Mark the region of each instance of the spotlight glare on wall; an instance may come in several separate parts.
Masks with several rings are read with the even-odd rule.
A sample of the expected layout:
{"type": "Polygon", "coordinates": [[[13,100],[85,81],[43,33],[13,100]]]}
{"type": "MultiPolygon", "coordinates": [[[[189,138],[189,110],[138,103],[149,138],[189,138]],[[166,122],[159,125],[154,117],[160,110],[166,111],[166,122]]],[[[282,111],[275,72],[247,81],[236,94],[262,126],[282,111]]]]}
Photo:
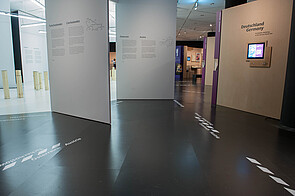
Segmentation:
{"type": "Polygon", "coordinates": [[[46,34],[46,31],[42,30],[39,30],[39,33],[42,34],[46,34]]]}

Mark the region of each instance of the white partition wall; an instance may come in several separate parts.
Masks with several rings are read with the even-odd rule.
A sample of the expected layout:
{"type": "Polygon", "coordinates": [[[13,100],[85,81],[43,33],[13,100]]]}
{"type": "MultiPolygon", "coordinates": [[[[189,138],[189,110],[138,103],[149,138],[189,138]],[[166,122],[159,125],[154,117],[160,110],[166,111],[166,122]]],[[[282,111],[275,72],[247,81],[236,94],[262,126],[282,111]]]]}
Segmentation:
{"type": "Polygon", "coordinates": [[[110,123],[109,77],[108,64],[108,0],[46,0],[46,7],[47,29],[48,51],[49,67],[51,94],[52,109],[53,111],[106,123],[110,123]]]}
{"type": "Polygon", "coordinates": [[[117,99],[174,99],[175,52],[176,32],[176,11],[177,1],[165,0],[120,0],[117,4],[117,99]]]}
{"type": "Polygon", "coordinates": [[[207,39],[207,43],[206,60],[206,72],[205,81],[205,85],[212,85],[213,81],[214,62],[214,58],[215,42],[215,37],[208,37],[207,39]]]}
{"type": "MultiPolygon", "coordinates": [[[[2,69],[3,70],[7,70],[9,86],[11,87],[15,87],[15,69],[13,55],[12,40],[11,21],[9,16],[5,15],[0,15],[0,73],[2,69]]],[[[10,1],[8,0],[0,0],[0,10],[3,11],[10,12],[10,1]]],[[[0,88],[3,88],[2,78],[2,74],[0,74],[0,88]]]]}
{"type": "Polygon", "coordinates": [[[24,83],[27,84],[31,85],[33,82],[33,71],[37,71],[43,73],[44,71],[48,71],[47,47],[46,36],[47,35],[42,33],[38,33],[38,27],[32,27],[28,28],[20,28],[21,43],[22,63],[22,67],[24,83]]]}

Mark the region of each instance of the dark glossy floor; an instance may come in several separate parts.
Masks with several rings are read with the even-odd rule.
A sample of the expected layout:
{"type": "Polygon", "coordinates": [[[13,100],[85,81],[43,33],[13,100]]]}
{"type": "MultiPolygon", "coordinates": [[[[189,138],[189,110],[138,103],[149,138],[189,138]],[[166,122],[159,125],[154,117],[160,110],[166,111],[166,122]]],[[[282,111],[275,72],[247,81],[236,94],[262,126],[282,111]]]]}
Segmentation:
{"type": "Polygon", "coordinates": [[[210,101],[210,94],[211,90],[208,86],[203,93],[198,85],[193,85],[189,82],[176,83],[176,99],[183,107],[172,101],[125,101],[112,103],[112,127],[107,125],[54,113],[45,113],[5,116],[0,116],[0,195],[22,196],[41,195],[67,195],[72,196],[79,195],[119,195],[126,196],[195,195],[216,195],[275,196],[292,195],[295,188],[295,134],[287,133],[277,128],[277,121],[263,117],[223,107],[211,108],[210,101]]]}

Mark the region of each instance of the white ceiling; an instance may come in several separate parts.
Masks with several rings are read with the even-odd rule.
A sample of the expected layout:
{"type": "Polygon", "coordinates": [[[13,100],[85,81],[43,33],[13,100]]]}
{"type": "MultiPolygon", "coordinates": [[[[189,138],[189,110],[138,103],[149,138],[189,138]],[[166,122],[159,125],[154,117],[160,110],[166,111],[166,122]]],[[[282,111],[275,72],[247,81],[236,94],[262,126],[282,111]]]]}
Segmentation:
{"type": "MultiPolygon", "coordinates": [[[[198,9],[196,10],[193,9],[196,0],[178,0],[177,9],[177,40],[183,40],[187,41],[192,40],[202,40],[203,36],[208,33],[206,32],[215,31],[215,26],[216,14],[219,10],[224,9],[224,0],[198,0],[198,9]],[[212,26],[211,28],[210,23],[212,26]],[[202,38],[199,37],[202,36],[202,38]]],[[[42,18],[45,18],[45,10],[40,7],[32,2],[34,0],[10,0],[11,10],[21,10],[42,18]]],[[[116,37],[116,5],[115,0],[110,0],[109,11],[110,41],[115,41],[116,37]]],[[[34,23],[36,22],[30,20],[22,19],[22,24],[34,23]]],[[[42,27],[31,27],[41,30],[45,28],[41,26],[42,27]]],[[[45,0],[38,0],[43,4],[45,3],[45,0]]]]}
{"type": "Polygon", "coordinates": [[[224,8],[225,2],[224,0],[198,0],[198,7],[196,11],[194,8],[195,0],[178,0],[177,9],[177,40],[181,41],[182,40],[188,41],[199,40],[203,40],[203,36],[207,34],[207,33],[211,31],[215,31],[216,13],[224,8]],[[212,26],[211,28],[210,23],[212,26]],[[199,37],[202,36],[202,38],[199,37]]]}

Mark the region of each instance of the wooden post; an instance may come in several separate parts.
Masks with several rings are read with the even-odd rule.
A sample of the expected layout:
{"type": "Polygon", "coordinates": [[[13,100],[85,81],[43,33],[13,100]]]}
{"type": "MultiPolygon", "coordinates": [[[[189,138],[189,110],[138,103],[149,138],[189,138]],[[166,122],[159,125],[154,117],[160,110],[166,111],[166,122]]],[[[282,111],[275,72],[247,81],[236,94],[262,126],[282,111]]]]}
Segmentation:
{"type": "Polygon", "coordinates": [[[39,79],[39,89],[43,89],[42,84],[42,73],[40,73],[42,72],[38,73],[39,79]]]}
{"type": "Polygon", "coordinates": [[[5,99],[10,99],[9,85],[8,82],[7,70],[2,70],[2,78],[3,82],[4,96],[5,99]]]}
{"type": "Polygon", "coordinates": [[[39,79],[38,72],[36,71],[33,72],[34,84],[34,88],[35,90],[39,90],[39,79]]]}
{"type": "Polygon", "coordinates": [[[21,70],[16,70],[16,75],[17,89],[17,94],[18,98],[23,98],[23,90],[22,83],[21,70]]]}
{"type": "Polygon", "coordinates": [[[49,82],[48,75],[48,71],[44,71],[44,83],[46,92],[48,89],[49,91],[49,82]]]}

